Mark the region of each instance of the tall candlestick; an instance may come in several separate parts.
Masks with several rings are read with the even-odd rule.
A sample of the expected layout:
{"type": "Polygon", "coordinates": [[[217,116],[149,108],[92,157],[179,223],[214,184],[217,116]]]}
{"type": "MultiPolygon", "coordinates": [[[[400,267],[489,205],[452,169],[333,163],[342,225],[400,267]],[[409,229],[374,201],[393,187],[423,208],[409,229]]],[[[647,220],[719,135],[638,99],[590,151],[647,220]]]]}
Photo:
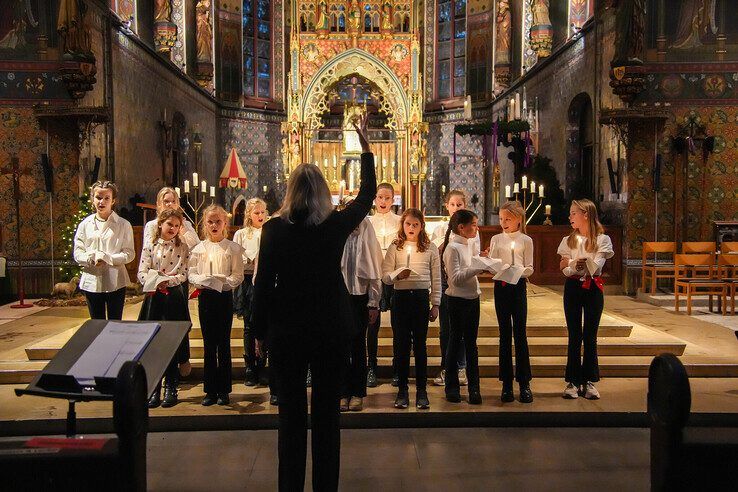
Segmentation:
{"type": "Polygon", "coordinates": [[[505,185],[505,197],[507,198],[511,198],[511,189],[510,185],[505,185]]]}
{"type": "Polygon", "coordinates": [[[515,119],[515,100],[511,98],[510,100],[510,104],[509,106],[510,108],[508,120],[511,121],[515,119]]]}
{"type": "Polygon", "coordinates": [[[520,93],[516,91],[515,98],[515,117],[516,119],[520,119],[521,106],[520,97],[520,93]]]}
{"type": "Polygon", "coordinates": [[[184,180],[184,190],[185,194],[191,193],[190,192],[190,181],[188,180],[184,180]]]}
{"type": "Polygon", "coordinates": [[[333,162],[334,168],[337,164],[337,159],[335,155],[333,155],[333,162]]]}
{"type": "Polygon", "coordinates": [[[324,167],[327,168],[328,164],[328,159],[326,158],[324,158],[324,167]]]}
{"type": "Polygon", "coordinates": [[[542,185],[539,185],[539,196],[540,198],[544,198],[544,185],[540,184],[542,185]]]}
{"type": "Polygon", "coordinates": [[[194,187],[196,188],[199,186],[199,182],[198,173],[196,172],[194,172],[192,176],[193,180],[192,179],[194,187]]]}
{"type": "Polygon", "coordinates": [[[339,203],[343,198],[344,192],[346,184],[345,180],[341,180],[340,182],[339,189],[339,203]]]}
{"type": "Polygon", "coordinates": [[[515,265],[515,241],[511,242],[511,249],[512,265],[515,265]]]}
{"type": "Polygon", "coordinates": [[[210,197],[215,198],[215,188],[214,186],[210,186],[210,197]]]}
{"type": "Polygon", "coordinates": [[[518,183],[514,183],[513,192],[515,194],[519,193],[519,185],[518,183]]]}
{"type": "Polygon", "coordinates": [[[201,183],[201,191],[203,194],[207,193],[207,184],[205,180],[201,180],[200,185],[201,183]]]}
{"type": "Polygon", "coordinates": [[[522,108],[524,118],[525,117],[527,117],[527,95],[525,86],[523,86],[522,108]]]}
{"type": "Polygon", "coordinates": [[[349,169],[349,190],[354,190],[354,168],[352,164],[349,169]]]}
{"type": "Polygon", "coordinates": [[[180,187],[175,187],[175,192],[178,198],[181,198],[181,192],[180,187]]]}
{"type": "Polygon", "coordinates": [[[527,176],[523,175],[522,178],[521,183],[521,188],[525,189],[528,187],[527,184],[527,176]]]}

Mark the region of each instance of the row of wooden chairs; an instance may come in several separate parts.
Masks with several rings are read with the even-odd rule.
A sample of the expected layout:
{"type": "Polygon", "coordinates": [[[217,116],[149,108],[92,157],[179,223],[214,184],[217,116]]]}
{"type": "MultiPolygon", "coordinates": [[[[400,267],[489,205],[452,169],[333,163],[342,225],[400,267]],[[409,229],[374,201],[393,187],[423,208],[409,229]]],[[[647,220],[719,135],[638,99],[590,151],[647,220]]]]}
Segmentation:
{"type": "Polygon", "coordinates": [[[691,315],[692,299],[693,295],[707,295],[710,312],[713,308],[713,296],[718,297],[723,315],[727,314],[728,299],[730,299],[730,312],[735,315],[735,298],[738,285],[738,242],[722,242],[720,255],[715,253],[715,242],[686,242],[682,244],[682,253],[676,253],[676,244],[672,242],[643,242],[642,276],[642,290],[646,292],[646,284],[650,280],[651,293],[655,293],[658,278],[672,279],[674,283],[675,308],[678,313],[680,306],[680,296],[686,296],[687,313],[691,315]],[[650,259],[652,254],[670,255],[672,258],[650,259]]]}

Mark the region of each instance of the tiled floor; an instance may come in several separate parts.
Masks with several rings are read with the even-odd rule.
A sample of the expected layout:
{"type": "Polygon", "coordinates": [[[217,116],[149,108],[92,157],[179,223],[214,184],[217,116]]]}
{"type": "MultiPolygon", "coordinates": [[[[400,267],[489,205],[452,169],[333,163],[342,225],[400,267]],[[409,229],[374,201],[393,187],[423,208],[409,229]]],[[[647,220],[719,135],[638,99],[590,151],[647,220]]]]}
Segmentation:
{"type": "MultiPolygon", "coordinates": [[[[649,431],[645,429],[616,428],[612,429],[491,428],[437,429],[400,429],[346,430],[342,431],[342,461],[340,491],[403,491],[582,490],[649,490],[649,431]]],[[[238,432],[202,432],[149,434],[148,457],[148,486],[151,491],[239,490],[268,491],[277,489],[277,458],[276,431],[242,431],[238,432]],[[218,446],[217,466],[212,466],[212,452],[218,446]]],[[[310,457],[305,490],[310,490],[310,457]]]]}

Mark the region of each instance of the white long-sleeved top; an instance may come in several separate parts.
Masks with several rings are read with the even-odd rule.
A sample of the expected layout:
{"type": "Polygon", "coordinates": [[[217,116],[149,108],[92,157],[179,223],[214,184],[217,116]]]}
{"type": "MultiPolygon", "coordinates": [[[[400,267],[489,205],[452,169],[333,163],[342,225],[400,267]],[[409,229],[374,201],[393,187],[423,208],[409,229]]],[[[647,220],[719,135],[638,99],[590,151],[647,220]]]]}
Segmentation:
{"type": "Polygon", "coordinates": [[[98,293],[115,291],[127,286],[131,282],[125,266],[135,259],[133,232],[131,224],[113,211],[105,222],[97,218],[95,213],[82,220],[78,226],[74,239],[74,251],[73,255],[75,262],[82,267],[82,273],[79,284],[79,290],[98,293]],[[94,256],[97,251],[108,255],[113,265],[103,262],[97,267],[94,262],[94,256]]]}
{"type": "Polygon", "coordinates": [[[348,290],[351,295],[368,295],[368,307],[378,307],[381,291],[382,263],[382,252],[369,218],[365,218],[351,234],[346,241],[341,262],[342,273],[348,290]]]}
{"type": "Polygon", "coordinates": [[[449,296],[471,299],[478,298],[481,294],[481,290],[476,276],[484,270],[472,268],[471,263],[473,247],[473,239],[470,240],[460,235],[453,234],[444,250],[443,257],[443,262],[447,276],[448,287],[444,293],[449,296]]]}
{"type": "MultiPolygon", "coordinates": [[[[444,221],[439,224],[434,230],[431,236],[431,240],[440,248],[445,239],[445,236],[449,226],[449,221],[444,221]]],[[[470,242],[476,249],[473,255],[478,255],[481,251],[481,241],[479,231],[477,231],[476,237],[470,242]]],[[[449,242],[456,235],[452,232],[449,238],[449,242]]]]}
{"type": "Polygon", "coordinates": [[[369,218],[376,234],[377,239],[379,242],[383,254],[385,254],[392,243],[397,237],[397,233],[399,229],[401,218],[402,217],[392,212],[389,212],[384,214],[376,213],[369,218]]]}
{"type": "Polygon", "coordinates": [[[382,279],[385,284],[394,285],[395,290],[430,289],[430,301],[433,306],[440,305],[441,293],[441,282],[440,257],[436,245],[431,242],[424,252],[418,252],[416,243],[405,242],[404,248],[398,251],[396,243],[392,243],[389,247],[382,264],[382,279]],[[407,266],[407,249],[412,246],[409,267],[418,274],[413,273],[406,280],[393,280],[389,274],[400,268],[407,266]]]}
{"type": "Polygon", "coordinates": [[[599,267],[593,275],[595,277],[600,275],[607,259],[614,257],[614,252],[611,239],[606,234],[599,234],[596,239],[597,243],[597,249],[593,252],[586,251],[586,247],[588,239],[584,236],[579,236],[579,245],[574,248],[570,248],[567,243],[568,235],[563,238],[558,248],[557,253],[561,256],[570,260],[569,265],[562,270],[563,274],[568,277],[578,276],[582,278],[586,277],[589,273],[585,269],[576,271],[576,263],[578,259],[589,258],[593,260],[599,267]]]}
{"type": "MultiPolygon", "coordinates": [[[[180,236],[184,241],[190,250],[194,248],[200,241],[199,237],[193,226],[186,218],[183,223],[180,236]]],[[[143,247],[145,247],[153,243],[153,238],[155,234],[157,226],[157,219],[154,219],[147,222],[144,227],[142,243],[143,247]]]]}
{"type": "Polygon", "coordinates": [[[533,262],[533,239],[519,231],[511,233],[504,232],[491,237],[488,258],[499,259],[505,264],[513,265],[512,264],[525,266],[521,278],[529,278],[534,273],[533,262]],[[513,263],[512,244],[515,241],[514,256],[514,261],[513,263]]]}
{"type": "Polygon", "coordinates": [[[181,284],[187,280],[190,253],[189,248],[186,243],[182,240],[178,246],[174,240],[166,240],[159,238],[157,242],[143,247],[137,275],[139,282],[143,284],[149,271],[153,269],[159,272],[165,272],[170,278],[168,281],[168,286],[173,287],[181,284]]]}
{"type": "Polygon", "coordinates": [[[218,276],[223,280],[223,291],[232,290],[242,283],[244,278],[243,253],[243,248],[231,240],[223,238],[220,242],[213,242],[208,239],[202,241],[191,251],[188,272],[188,280],[199,288],[203,287],[202,283],[207,277],[218,276]]]}
{"type": "Polygon", "coordinates": [[[253,274],[260,246],[261,228],[245,227],[240,229],[234,234],[233,241],[238,244],[243,248],[243,254],[244,274],[253,274]]]}

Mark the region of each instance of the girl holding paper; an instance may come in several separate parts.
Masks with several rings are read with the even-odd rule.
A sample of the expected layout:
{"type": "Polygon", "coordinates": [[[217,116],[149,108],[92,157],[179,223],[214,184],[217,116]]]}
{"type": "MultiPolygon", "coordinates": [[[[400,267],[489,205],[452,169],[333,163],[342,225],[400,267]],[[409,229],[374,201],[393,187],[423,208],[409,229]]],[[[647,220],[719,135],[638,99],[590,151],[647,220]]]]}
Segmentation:
{"type": "Polygon", "coordinates": [[[447,352],[445,357],[447,377],[445,383],[446,400],[455,404],[461,402],[459,379],[457,370],[459,349],[463,341],[466,357],[469,394],[469,404],[482,404],[479,379],[477,339],[479,324],[481,290],[476,276],[485,269],[472,266],[472,258],[476,255],[471,243],[477,235],[478,230],[476,213],[461,208],[452,215],[441,250],[448,287],[445,292],[447,298],[450,327],[448,338],[447,352]]]}
{"type": "MultiPolygon", "coordinates": [[[[187,302],[188,292],[184,289],[189,261],[189,248],[179,234],[184,222],[183,214],[177,209],[165,209],[158,215],[156,228],[149,244],[144,244],[138,270],[138,279],[144,286],[145,297],[138,319],[154,321],[166,320],[173,321],[189,321],[190,317],[187,302]]],[[[177,387],[179,380],[178,361],[189,351],[189,345],[185,343],[186,336],[165,372],[165,386],[163,402],[160,397],[161,382],[149,401],[149,408],[175,406],[178,400],[177,387]]]]}
{"type": "Polygon", "coordinates": [[[192,250],[189,263],[188,278],[197,288],[192,296],[198,298],[198,310],[204,345],[204,390],[206,395],[201,404],[207,406],[214,404],[225,405],[229,403],[229,394],[232,388],[231,381],[231,371],[230,336],[233,317],[233,299],[232,290],[240,285],[244,278],[243,247],[226,238],[228,218],[225,210],[221,206],[210,204],[203,213],[203,234],[205,239],[192,250]]]}
{"type": "Polygon", "coordinates": [[[121,320],[125,299],[125,290],[130,280],[125,265],[135,259],[133,231],[130,223],[116,214],[113,209],[118,193],[116,185],[110,181],[97,181],[91,188],[90,196],[95,212],[81,221],[77,228],[74,238],[74,260],[83,268],[79,287],[86,297],[90,318],[97,319],[121,320]]]}
{"type": "Polygon", "coordinates": [[[519,280],[514,284],[500,280],[494,282],[494,299],[500,334],[499,357],[499,378],[502,382],[501,401],[506,402],[514,402],[513,378],[519,383],[520,390],[519,399],[521,403],[532,403],[533,397],[530,387],[531,371],[526,331],[527,315],[527,279],[533,272],[533,240],[524,233],[525,211],[519,201],[508,201],[500,206],[499,218],[503,232],[492,237],[490,242],[489,257],[498,259],[511,268],[522,268],[519,280]],[[513,372],[512,353],[512,344],[513,336],[515,343],[515,372],[513,372]]]}
{"type": "Polygon", "coordinates": [[[251,310],[251,302],[253,295],[253,279],[255,264],[259,249],[262,227],[267,217],[266,203],[261,198],[252,198],[246,201],[244,227],[235,232],[233,241],[243,247],[244,279],[239,288],[236,297],[236,312],[243,315],[244,325],[244,358],[246,370],[245,381],[245,386],[256,386],[259,382],[266,362],[264,358],[256,356],[256,346],[250,320],[251,310]]]}
{"type": "Polygon", "coordinates": [[[567,278],[565,285],[563,300],[569,340],[567,354],[567,363],[565,377],[567,384],[563,394],[565,399],[575,399],[581,395],[588,399],[599,399],[600,395],[594,384],[599,380],[599,371],[597,353],[597,333],[604,304],[603,285],[601,274],[605,262],[614,255],[611,239],[604,233],[604,229],[599,221],[595,204],[588,199],[572,200],[569,217],[573,231],[562,239],[557,252],[561,257],[560,267],[567,278]],[[581,354],[582,344],[584,348],[582,360],[581,354]]]}
{"type": "Polygon", "coordinates": [[[409,404],[408,389],[409,366],[411,345],[415,356],[416,382],[416,408],[425,409],[430,407],[426,389],[427,371],[427,355],[426,340],[429,320],[434,321],[438,316],[441,293],[441,278],[440,259],[437,247],[430,240],[425,230],[425,220],[421,211],[412,207],[403,213],[397,239],[389,247],[382,265],[383,275],[382,279],[385,284],[394,286],[393,301],[393,348],[398,376],[398,393],[394,404],[395,408],[407,408],[409,404]]]}

